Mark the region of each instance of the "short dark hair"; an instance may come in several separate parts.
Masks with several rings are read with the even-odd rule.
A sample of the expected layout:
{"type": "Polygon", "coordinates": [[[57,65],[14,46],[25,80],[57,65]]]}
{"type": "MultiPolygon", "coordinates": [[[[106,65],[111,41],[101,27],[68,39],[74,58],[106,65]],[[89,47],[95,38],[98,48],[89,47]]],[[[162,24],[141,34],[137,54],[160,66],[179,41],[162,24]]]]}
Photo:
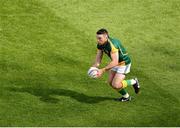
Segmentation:
{"type": "Polygon", "coordinates": [[[103,29],[99,29],[96,33],[97,34],[107,34],[108,36],[108,31],[106,29],[102,28],[103,29]]]}

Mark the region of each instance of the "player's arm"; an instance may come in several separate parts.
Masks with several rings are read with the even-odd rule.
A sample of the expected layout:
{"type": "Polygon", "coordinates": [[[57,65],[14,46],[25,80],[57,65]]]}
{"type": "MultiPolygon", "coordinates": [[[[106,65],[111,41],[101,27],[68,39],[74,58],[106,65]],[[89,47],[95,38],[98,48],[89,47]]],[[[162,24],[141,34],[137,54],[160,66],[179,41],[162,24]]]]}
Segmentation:
{"type": "Polygon", "coordinates": [[[102,77],[101,76],[105,71],[107,71],[115,66],[119,65],[118,64],[118,60],[119,54],[118,52],[111,52],[111,62],[105,67],[101,69],[99,69],[98,76],[98,77],[102,77]]]}
{"type": "Polygon", "coordinates": [[[107,66],[103,68],[103,71],[107,71],[115,66],[119,65],[118,64],[119,53],[118,52],[114,52],[112,53],[111,51],[111,61],[107,66]]]}
{"type": "Polygon", "coordinates": [[[97,52],[95,62],[92,67],[100,67],[98,66],[102,63],[101,62],[103,55],[103,51],[98,49],[97,52]]]}

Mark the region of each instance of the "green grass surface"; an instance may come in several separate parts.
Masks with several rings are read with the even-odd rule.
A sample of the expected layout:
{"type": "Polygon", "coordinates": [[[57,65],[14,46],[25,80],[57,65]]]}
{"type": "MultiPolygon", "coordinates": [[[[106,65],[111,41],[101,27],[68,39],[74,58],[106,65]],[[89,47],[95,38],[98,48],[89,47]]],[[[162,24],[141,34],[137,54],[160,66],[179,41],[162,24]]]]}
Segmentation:
{"type": "MultiPolygon", "coordinates": [[[[0,0],[0,11],[0,126],[180,126],[180,82],[179,78],[180,74],[180,14],[180,0],[174,0],[95,0],[0,0]],[[126,89],[134,98],[132,102],[124,103],[116,102],[111,99],[119,96],[119,94],[106,84],[107,74],[104,75],[102,79],[95,80],[88,78],[86,74],[88,69],[91,65],[96,53],[96,47],[95,32],[102,27],[107,28],[112,36],[120,39],[128,50],[132,59],[132,71],[126,78],[138,77],[143,90],[139,96],[135,95],[132,88],[126,89]]],[[[103,65],[108,64],[108,59],[104,58],[103,65]]]]}

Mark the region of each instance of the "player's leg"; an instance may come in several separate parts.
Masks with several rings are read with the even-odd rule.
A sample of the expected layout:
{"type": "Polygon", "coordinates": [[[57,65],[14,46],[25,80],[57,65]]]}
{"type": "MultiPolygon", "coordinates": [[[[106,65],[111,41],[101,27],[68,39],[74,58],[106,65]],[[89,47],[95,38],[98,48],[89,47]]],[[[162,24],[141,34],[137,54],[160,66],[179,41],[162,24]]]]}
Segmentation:
{"type": "MultiPolygon", "coordinates": [[[[134,79],[124,80],[121,82],[122,88],[125,88],[129,86],[133,86],[133,87],[135,91],[135,93],[138,93],[140,89],[139,83],[137,79],[137,78],[134,79]]],[[[121,73],[126,74],[130,72],[130,70],[131,64],[123,66],[119,66],[117,69],[117,73],[123,74],[121,73]]]]}
{"type": "Polygon", "coordinates": [[[134,89],[136,94],[138,94],[140,90],[140,88],[139,83],[137,78],[133,78],[135,79],[123,80],[121,84],[122,84],[122,88],[125,88],[129,86],[133,86],[134,89]]]}
{"type": "Polygon", "coordinates": [[[115,71],[110,70],[109,73],[108,84],[112,86],[112,82],[114,77],[116,73],[115,71]]]}
{"type": "Polygon", "coordinates": [[[124,80],[125,76],[124,74],[116,73],[114,77],[112,82],[112,86],[113,88],[118,90],[122,88],[122,86],[121,82],[124,80]]]}
{"type": "Polygon", "coordinates": [[[131,99],[131,98],[128,93],[123,87],[122,81],[125,79],[125,75],[124,74],[116,73],[116,74],[113,79],[112,83],[112,87],[118,91],[122,96],[123,97],[116,99],[123,102],[126,101],[130,101],[131,99]]]}
{"type": "MultiPolygon", "coordinates": [[[[123,89],[119,89],[118,85],[117,87],[115,86],[116,87],[112,86],[112,82],[116,74],[116,71],[110,70],[109,73],[109,77],[108,81],[109,85],[110,85],[115,89],[123,96],[128,98],[128,94],[129,95],[126,91],[126,90],[122,88],[123,89]]],[[[125,75],[123,75],[120,77],[121,81],[125,78],[125,75]]],[[[121,101],[125,101],[123,98],[121,101]]],[[[119,99],[120,98],[116,99],[119,100],[119,99]]]]}

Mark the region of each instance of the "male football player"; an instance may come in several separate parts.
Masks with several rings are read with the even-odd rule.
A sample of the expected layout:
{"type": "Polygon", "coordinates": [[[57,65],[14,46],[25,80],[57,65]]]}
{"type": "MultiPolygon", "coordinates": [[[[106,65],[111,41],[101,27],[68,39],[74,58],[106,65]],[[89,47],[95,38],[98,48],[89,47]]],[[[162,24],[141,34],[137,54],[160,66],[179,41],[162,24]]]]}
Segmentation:
{"type": "Polygon", "coordinates": [[[117,39],[110,37],[109,36],[108,31],[105,29],[101,29],[96,32],[97,46],[97,53],[96,57],[95,62],[92,67],[99,67],[103,56],[103,53],[107,54],[108,58],[109,56],[111,60],[107,66],[103,68],[99,69],[98,74],[98,78],[101,77],[104,72],[109,71],[109,76],[108,83],[116,90],[122,95],[122,97],[115,99],[122,102],[129,101],[131,100],[131,98],[127,91],[125,89],[126,87],[131,86],[134,88],[136,94],[138,94],[140,90],[140,86],[138,81],[137,78],[126,80],[125,79],[125,75],[129,73],[130,72],[131,64],[131,60],[126,50],[123,46],[121,42],[117,39]]]}

